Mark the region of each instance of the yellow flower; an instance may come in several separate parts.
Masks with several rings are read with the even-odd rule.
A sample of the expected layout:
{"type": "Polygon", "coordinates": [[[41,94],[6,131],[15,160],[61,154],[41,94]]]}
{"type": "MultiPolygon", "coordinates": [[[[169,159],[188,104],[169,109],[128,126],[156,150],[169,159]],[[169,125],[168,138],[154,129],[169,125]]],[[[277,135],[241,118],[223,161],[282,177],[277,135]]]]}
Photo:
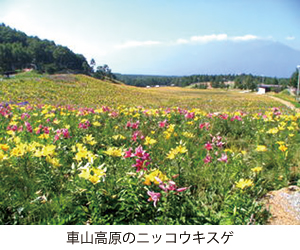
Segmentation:
{"type": "Polygon", "coordinates": [[[88,164],[81,168],[80,167],[81,172],[78,176],[81,178],[83,178],[90,181],[94,184],[96,184],[100,182],[101,178],[104,180],[104,178],[106,175],[106,169],[102,169],[102,165],[97,168],[93,167],[94,168],[90,168],[90,164],[88,162],[88,164]]]}
{"type": "Polygon", "coordinates": [[[281,175],[278,177],[278,180],[283,180],[284,177],[281,175]]]}
{"type": "Polygon", "coordinates": [[[224,152],[228,152],[232,154],[234,151],[231,149],[228,148],[224,150],[224,152]]]}
{"type": "Polygon", "coordinates": [[[96,121],[91,124],[97,127],[101,126],[101,124],[97,121],[96,121]]]}
{"type": "Polygon", "coordinates": [[[283,141],[277,141],[276,144],[282,145],[286,142],[283,141]]]}
{"type": "Polygon", "coordinates": [[[2,161],[8,159],[7,156],[2,152],[4,151],[0,151],[0,161],[2,161]]]}
{"type": "Polygon", "coordinates": [[[170,139],[171,135],[172,134],[167,131],[162,132],[165,134],[165,139],[168,139],[166,140],[170,139]]]}
{"type": "Polygon", "coordinates": [[[44,139],[48,139],[49,138],[49,134],[42,134],[37,138],[44,139]]]}
{"type": "Polygon", "coordinates": [[[96,184],[100,182],[100,178],[102,178],[96,175],[90,175],[88,179],[90,181],[94,184],[96,184]]]}
{"type": "Polygon", "coordinates": [[[267,147],[263,145],[258,145],[256,149],[256,151],[260,152],[264,152],[267,151],[267,147]]]}
{"type": "Polygon", "coordinates": [[[97,143],[94,139],[94,137],[90,134],[88,135],[87,135],[83,138],[83,142],[86,144],[95,145],[97,143]]]}
{"type": "Polygon", "coordinates": [[[54,167],[58,167],[62,165],[59,163],[59,159],[55,158],[52,158],[48,156],[46,159],[46,161],[53,165],[54,167]]]}
{"type": "Polygon", "coordinates": [[[7,151],[9,148],[10,147],[6,144],[0,144],[0,148],[4,151],[7,151]]]}
{"type": "Polygon", "coordinates": [[[163,174],[160,170],[155,170],[150,173],[151,174],[145,175],[145,179],[144,184],[147,185],[151,185],[151,181],[152,182],[157,185],[160,183],[156,180],[155,176],[156,177],[158,177],[162,182],[163,180],[163,182],[168,180],[167,176],[163,174]]]}
{"type": "Polygon", "coordinates": [[[280,145],[278,149],[283,152],[285,152],[288,148],[284,145],[280,145]]]}
{"type": "Polygon", "coordinates": [[[184,146],[180,145],[176,147],[177,152],[182,154],[188,152],[187,148],[184,146]]]}
{"type": "Polygon", "coordinates": [[[174,132],[175,124],[170,124],[167,130],[169,133],[173,133],[174,132]]]}
{"type": "Polygon", "coordinates": [[[254,167],[256,168],[252,168],[251,171],[253,171],[255,173],[260,173],[258,172],[262,171],[262,167],[254,167]]]}
{"type": "Polygon", "coordinates": [[[249,179],[243,180],[245,179],[240,179],[239,182],[236,182],[236,187],[240,188],[241,189],[242,189],[253,186],[253,181],[249,179]]]}
{"type": "Polygon", "coordinates": [[[156,143],[158,141],[147,136],[145,139],[144,145],[152,145],[156,143]]]}
{"type": "Polygon", "coordinates": [[[104,177],[106,175],[105,171],[107,170],[101,168],[101,167],[97,168],[92,168],[92,172],[93,170],[94,175],[96,175],[100,177],[104,177]]]}
{"type": "Polygon", "coordinates": [[[107,151],[104,151],[105,154],[115,157],[121,157],[122,155],[122,149],[120,149],[113,147],[109,147],[107,151]]]}
{"type": "Polygon", "coordinates": [[[196,136],[192,133],[188,132],[184,132],[182,133],[184,137],[190,138],[194,138],[196,136]]]}
{"type": "Polygon", "coordinates": [[[13,136],[15,135],[15,132],[11,130],[10,130],[6,132],[8,133],[6,134],[13,136]]]}
{"type": "Polygon", "coordinates": [[[171,149],[167,155],[167,158],[170,159],[174,159],[176,155],[180,153],[183,154],[189,151],[187,149],[185,146],[180,145],[178,146],[174,149],[171,149]]]}
{"type": "Polygon", "coordinates": [[[81,173],[77,175],[81,178],[88,179],[90,178],[90,173],[89,169],[83,168],[85,169],[81,169],[81,173]]]}
{"type": "Polygon", "coordinates": [[[53,156],[55,152],[56,146],[54,145],[46,145],[48,146],[44,146],[42,149],[42,152],[43,156],[53,156]]]}
{"type": "Polygon", "coordinates": [[[167,158],[170,159],[174,159],[177,154],[178,154],[178,151],[175,149],[171,149],[167,155],[167,158]]]}
{"type": "Polygon", "coordinates": [[[266,132],[269,134],[275,134],[279,132],[279,129],[277,128],[274,128],[270,129],[266,132]]]}
{"type": "Polygon", "coordinates": [[[14,138],[14,142],[17,144],[21,143],[19,142],[21,141],[19,137],[18,136],[14,138]]]}
{"type": "Polygon", "coordinates": [[[123,140],[127,138],[122,135],[116,135],[111,137],[115,140],[120,140],[118,139],[123,140]]]}
{"type": "Polygon", "coordinates": [[[14,147],[10,153],[11,156],[18,156],[16,157],[23,156],[27,151],[27,145],[25,144],[18,144],[15,148],[14,147]]]}

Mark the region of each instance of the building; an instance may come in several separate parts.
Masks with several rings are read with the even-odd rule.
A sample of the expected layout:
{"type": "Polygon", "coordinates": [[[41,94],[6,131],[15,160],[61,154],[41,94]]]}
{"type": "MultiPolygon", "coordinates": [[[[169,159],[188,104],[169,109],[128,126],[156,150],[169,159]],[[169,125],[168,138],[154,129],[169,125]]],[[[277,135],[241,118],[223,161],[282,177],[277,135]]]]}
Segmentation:
{"type": "Polygon", "coordinates": [[[258,85],[258,90],[257,94],[264,94],[268,92],[273,91],[277,92],[281,91],[282,87],[281,85],[273,85],[262,84],[258,85]]]}

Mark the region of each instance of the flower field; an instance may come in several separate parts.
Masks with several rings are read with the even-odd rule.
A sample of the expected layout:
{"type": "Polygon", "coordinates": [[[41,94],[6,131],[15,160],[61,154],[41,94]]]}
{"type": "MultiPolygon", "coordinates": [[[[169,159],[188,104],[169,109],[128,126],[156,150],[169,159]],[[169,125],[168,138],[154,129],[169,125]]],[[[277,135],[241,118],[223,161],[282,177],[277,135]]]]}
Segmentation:
{"type": "Polygon", "coordinates": [[[3,102],[0,107],[0,224],[179,224],[265,224],[269,216],[263,205],[262,198],[268,191],[299,183],[300,143],[300,114],[291,113],[283,108],[273,108],[274,101],[265,97],[234,95],[230,93],[202,91],[169,89],[153,90],[132,88],[122,85],[116,85],[96,87],[97,81],[81,76],[73,76],[68,82],[59,81],[42,78],[38,81],[19,79],[3,81],[1,92],[3,102]],[[47,87],[42,96],[40,82],[47,87]],[[77,80],[91,81],[83,84],[77,80]],[[74,89],[80,88],[82,92],[77,93],[74,89]],[[155,103],[158,98],[164,103],[155,103]],[[207,100],[211,100],[211,105],[207,106],[207,100]]]}

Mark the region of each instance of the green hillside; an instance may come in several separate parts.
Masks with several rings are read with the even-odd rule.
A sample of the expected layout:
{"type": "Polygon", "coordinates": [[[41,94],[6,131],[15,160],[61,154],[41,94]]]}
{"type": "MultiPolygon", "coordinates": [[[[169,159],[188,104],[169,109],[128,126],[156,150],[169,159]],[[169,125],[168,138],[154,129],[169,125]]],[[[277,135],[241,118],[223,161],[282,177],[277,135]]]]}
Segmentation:
{"type": "Polygon", "coordinates": [[[103,105],[114,106],[122,105],[152,107],[159,107],[163,106],[168,107],[176,106],[194,108],[200,108],[204,110],[214,111],[225,110],[240,110],[255,111],[263,109],[267,107],[280,106],[281,104],[272,100],[267,97],[258,96],[252,93],[241,93],[237,91],[215,90],[204,90],[186,89],[175,87],[149,88],[140,88],[112,82],[108,80],[100,80],[84,75],[65,74],[55,75],[42,75],[31,73],[24,73],[10,79],[2,79],[0,87],[0,99],[6,102],[20,102],[27,101],[32,104],[34,104],[71,105],[90,107],[95,107],[103,105]]]}

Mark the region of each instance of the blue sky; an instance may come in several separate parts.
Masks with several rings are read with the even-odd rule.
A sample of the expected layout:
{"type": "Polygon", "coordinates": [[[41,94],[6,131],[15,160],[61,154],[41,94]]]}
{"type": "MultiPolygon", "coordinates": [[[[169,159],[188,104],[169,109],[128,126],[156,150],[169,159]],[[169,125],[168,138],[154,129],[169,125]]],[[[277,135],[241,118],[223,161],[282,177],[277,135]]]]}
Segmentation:
{"type": "Polygon", "coordinates": [[[75,52],[83,54],[89,60],[93,57],[98,65],[108,63],[114,71],[125,73],[134,73],[134,62],[138,61],[139,51],[143,50],[145,55],[151,56],[151,51],[159,48],[165,50],[179,46],[204,45],[208,43],[225,41],[235,43],[240,43],[257,40],[263,40],[279,42],[289,46],[294,49],[300,50],[300,0],[212,0],[208,1],[194,0],[84,0],[0,0],[0,21],[29,35],[35,35],[43,39],[53,40],[58,44],[67,46],[75,52]]]}

